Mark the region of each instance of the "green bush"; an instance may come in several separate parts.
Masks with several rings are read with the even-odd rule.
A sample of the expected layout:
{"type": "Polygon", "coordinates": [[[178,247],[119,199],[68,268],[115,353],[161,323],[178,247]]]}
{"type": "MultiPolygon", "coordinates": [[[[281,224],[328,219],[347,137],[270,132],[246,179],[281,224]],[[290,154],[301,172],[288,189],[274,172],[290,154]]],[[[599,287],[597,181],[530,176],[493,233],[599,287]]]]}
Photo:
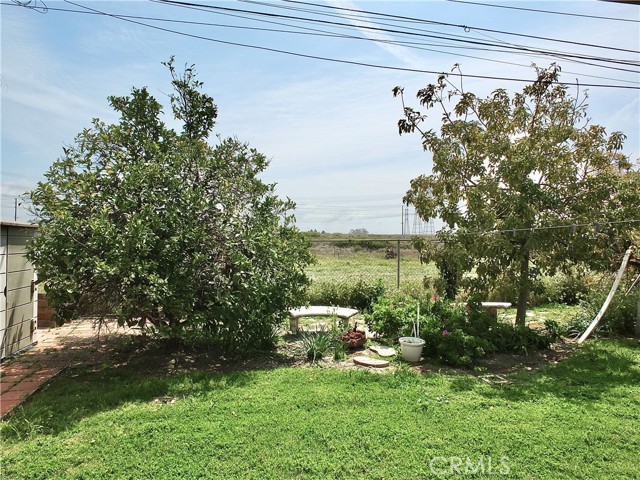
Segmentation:
{"type": "Polygon", "coordinates": [[[536,304],[549,303],[553,303],[569,305],[577,305],[582,299],[586,297],[590,289],[590,281],[588,275],[581,275],[577,273],[571,274],[558,274],[552,277],[545,277],[542,281],[542,285],[541,292],[535,295],[540,299],[536,304]]]}
{"type": "Polygon", "coordinates": [[[393,243],[387,241],[381,240],[359,239],[348,239],[345,241],[338,241],[330,242],[330,244],[336,247],[343,249],[351,248],[355,251],[372,251],[381,250],[386,248],[393,247],[393,243]]]}
{"type": "Polygon", "coordinates": [[[459,304],[453,304],[449,301],[435,296],[420,310],[425,310],[425,317],[424,327],[421,326],[421,336],[425,341],[426,355],[449,365],[470,367],[477,359],[495,351],[495,347],[487,338],[495,321],[480,307],[479,301],[471,297],[467,305],[459,304]]]}
{"type": "MultiPolygon", "coordinates": [[[[630,275],[622,281],[607,310],[592,335],[597,336],[620,335],[633,335],[635,330],[635,324],[637,312],[637,302],[640,286],[636,285],[634,289],[625,295],[631,285],[632,279],[630,275]]],[[[581,309],[567,324],[567,335],[576,337],[583,333],[599,312],[607,297],[614,277],[610,276],[610,281],[603,282],[598,288],[594,288],[588,297],[580,303],[581,309]]]]}
{"type": "MultiPolygon", "coordinates": [[[[529,299],[529,304],[531,307],[548,304],[556,304],[575,305],[588,295],[591,287],[592,279],[590,275],[586,274],[579,274],[578,272],[569,274],[560,273],[549,277],[544,277],[538,281],[536,285],[532,288],[529,299]]],[[[511,282],[506,281],[497,281],[494,287],[486,293],[486,297],[488,301],[508,301],[515,304],[518,298],[518,287],[511,282]]]]}
{"type": "Polygon", "coordinates": [[[424,355],[454,366],[472,366],[477,359],[495,352],[527,353],[532,350],[546,348],[557,338],[557,330],[550,324],[546,331],[539,332],[526,327],[514,326],[497,322],[483,309],[477,298],[470,298],[468,304],[455,304],[445,299],[434,296],[424,296],[418,299],[402,293],[382,296],[369,314],[365,314],[365,322],[369,328],[384,337],[394,340],[401,336],[411,335],[413,322],[416,318],[418,301],[420,302],[420,336],[425,340],[424,355]]]}
{"type": "Polygon", "coordinates": [[[410,334],[412,321],[416,316],[417,302],[415,298],[401,292],[393,292],[379,298],[373,305],[370,312],[365,313],[364,318],[366,324],[369,329],[386,338],[395,340],[401,336],[410,334]]]}
{"type": "Polygon", "coordinates": [[[312,260],[307,241],[295,225],[292,201],[277,198],[274,184],[265,184],[260,177],[269,164],[267,157],[234,138],[219,139],[215,145],[208,144],[218,112],[213,100],[204,92],[192,66],[182,74],[176,73],[172,59],[167,63],[175,92],[169,95],[174,119],[183,123],[178,132],[165,123],[162,107],[145,88],[133,90],[130,96],[110,97],[110,104],[119,115],[119,121],[108,124],[95,118],[91,127],[81,132],[29,195],[39,224],[38,234],[28,252],[60,321],[77,319],[88,311],[100,317],[115,315],[120,325],[152,325],[157,334],[166,338],[211,341],[228,350],[266,347],[273,343],[273,328],[281,322],[290,308],[300,305],[309,282],[305,269],[312,260]]]}
{"type": "Polygon", "coordinates": [[[488,335],[496,352],[515,353],[527,354],[531,351],[547,348],[557,337],[554,332],[534,330],[526,326],[522,326],[500,323],[493,327],[488,335]]]}
{"type": "Polygon", "coordinates": [[[333,330],[326,330],[324,328],[314,332],[302,332],[301,334],[303,349],[308,359],[314,362],[324,357],[332,350],[334,351],[334,357],[339,356],[341,351],[344,352],[344,347],[337,338],[337,332],[333,330]]]}
{"type": "Polygon", "coordinates": [[[385,293],[386,289],[381,280],[378,280],[372,283],[359,279],[354,282],[323,282],[313,283],[307,294],[307,302],[311,305],[323,305],[349,307],[357,309],[364,312],[370,311],[373,304],[377,301],[379,297],[385,293]]]}

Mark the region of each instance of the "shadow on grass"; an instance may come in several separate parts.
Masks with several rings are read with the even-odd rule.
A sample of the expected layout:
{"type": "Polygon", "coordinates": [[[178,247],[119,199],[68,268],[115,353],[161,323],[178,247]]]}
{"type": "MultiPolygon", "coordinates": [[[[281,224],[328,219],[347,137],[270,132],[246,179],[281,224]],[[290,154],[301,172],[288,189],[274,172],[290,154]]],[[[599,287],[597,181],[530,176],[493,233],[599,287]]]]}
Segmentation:
{"type": "MultiPolygon", "coordinates": [[[[4,441],[11,442],[27,438],[33,433],[56,435],[95,415],[129,405],[150,405],[156,403],[171,403],[185,398],[203,396],[210,392],[243,387],[263,380],[259,372],[293,364],[294,360],[276,355],[229,360],[214,352],[176,350],[168,351],[159,344],[143,343],[139,339],[121,344],[109,361],[73,365],[50,383],[43,392],[36,394],[14,413],[1,427],[4,441]]],[[[512,402],[530,402],[538,398],[553,396],[571,402],[586,404],[590,401],[605,398],[618,388],[637,388],[640,383],[640,343],[635,339],[589,341],[561,363],[548,366],[537,372],[522,370],[508,376],[510,384],[489,387],[475,376],[461,372],[446,375],[450,390],[460,393],[471,392],[475,395],[512,402]]],[[[418,375],[408,368],[401,368],[393,376],[370,375],[368,381],[383,382],[389,392],[401,387],[413,389],[432,381],[441,383],[443,377],[433,373],[418,375]]],[[[355,386],[362,377],[353,377],[355,386]]]]}
{"type": "MultiPolygon", "coordinates": [[[[537,372],[520,371],[509,376],[510,383],[505,385],[496,385],[490,389],[479,389],[479,393],[485,396],[513,401],[527,401],[544,396],[552,395],[571,402],[581,403],[587,400],[597,400],[608,395],[612,390],[622,387],[637,388],[640,384],[640,342],[632,339],[593,340],[577,349],[572,355],[558,364],[546,366],[537,372]]],[[[461,389],[466,385],[475,388],[462,379],[456,383],[456,388],[461,389]]]]}
{"type": "Polygon", "coordinates": [[[218,352],[199,349],[169,348],[165,344],[134,337],[124,338],[110,339],[104,337],[96,339],[67,339],[63,348],[54,353],[55,362],[59,365],[66,365],[66,369],[25,402],[14,410],[8,419],[2,422],[1,435],[5,441],[19,441],[35,433],[54,435],[69,429],[86,418],[130,404],[172,403],[187,397],[204,395],[211,391],[240,387],[253,383],[258,376],[258,372],[288,365],[294,361],[278,354],[264,354],[245,358],[239,357],[231,358],[225,357],[218,352]]]}

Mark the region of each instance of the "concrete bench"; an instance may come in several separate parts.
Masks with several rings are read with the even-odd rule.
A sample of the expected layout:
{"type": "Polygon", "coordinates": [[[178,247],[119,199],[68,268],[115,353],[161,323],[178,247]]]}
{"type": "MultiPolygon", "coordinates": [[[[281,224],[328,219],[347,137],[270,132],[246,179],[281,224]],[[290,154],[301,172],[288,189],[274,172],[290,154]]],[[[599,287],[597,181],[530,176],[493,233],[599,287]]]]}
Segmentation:
{"type": "Polygon", "coordinates": [[[297,333],[299,325],[299,318],[304,317],[325,316],[336,317],[342,320],[342,323],[346,325],[349,319],[358,313],[358,310],[349,308],[326,306],[311,306],[307,307],[301,307],[292,309],[289,311],[290,319],[290,330],[297,333]]]}
{"type": "Polygon", "coordinates": [[[482,302],[481,305],[494,320],[497,320],[497,309],[506,309],[511,307],[513,305],[509,302],[482,302]]]}

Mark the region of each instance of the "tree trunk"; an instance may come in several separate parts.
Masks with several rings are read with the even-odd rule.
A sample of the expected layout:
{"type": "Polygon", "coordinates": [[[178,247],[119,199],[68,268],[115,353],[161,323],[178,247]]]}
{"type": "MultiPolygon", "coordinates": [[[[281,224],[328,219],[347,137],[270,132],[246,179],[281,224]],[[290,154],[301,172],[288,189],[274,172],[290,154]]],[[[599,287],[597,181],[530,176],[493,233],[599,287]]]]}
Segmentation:
{"type": "Polygon", "coordinates": [[[529,296],[529,253],[527,250],[521,260],[520,267],[518,297],[516,319],[516,325],[521,326],[525,326],[527,305],[529,296]]]}

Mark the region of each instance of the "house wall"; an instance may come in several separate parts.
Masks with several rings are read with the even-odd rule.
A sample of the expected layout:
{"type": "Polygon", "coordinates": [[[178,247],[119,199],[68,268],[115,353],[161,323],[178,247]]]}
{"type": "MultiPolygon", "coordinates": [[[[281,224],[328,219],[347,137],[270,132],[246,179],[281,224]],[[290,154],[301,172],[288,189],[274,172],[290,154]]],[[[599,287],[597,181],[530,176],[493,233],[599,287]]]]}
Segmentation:
{"type": "Polygon", "coordinates": [[[31,240],[36,230],[34,226],[26,224],[10,223],[2,222],[0,226],[0,290],[2,294],[0,298],[0,358],[4,358],[13,354],[36,342],[37,338],[37,288],[35,283],[36,277],[34,269],[25,256],[27,242],[31,240]]]}

